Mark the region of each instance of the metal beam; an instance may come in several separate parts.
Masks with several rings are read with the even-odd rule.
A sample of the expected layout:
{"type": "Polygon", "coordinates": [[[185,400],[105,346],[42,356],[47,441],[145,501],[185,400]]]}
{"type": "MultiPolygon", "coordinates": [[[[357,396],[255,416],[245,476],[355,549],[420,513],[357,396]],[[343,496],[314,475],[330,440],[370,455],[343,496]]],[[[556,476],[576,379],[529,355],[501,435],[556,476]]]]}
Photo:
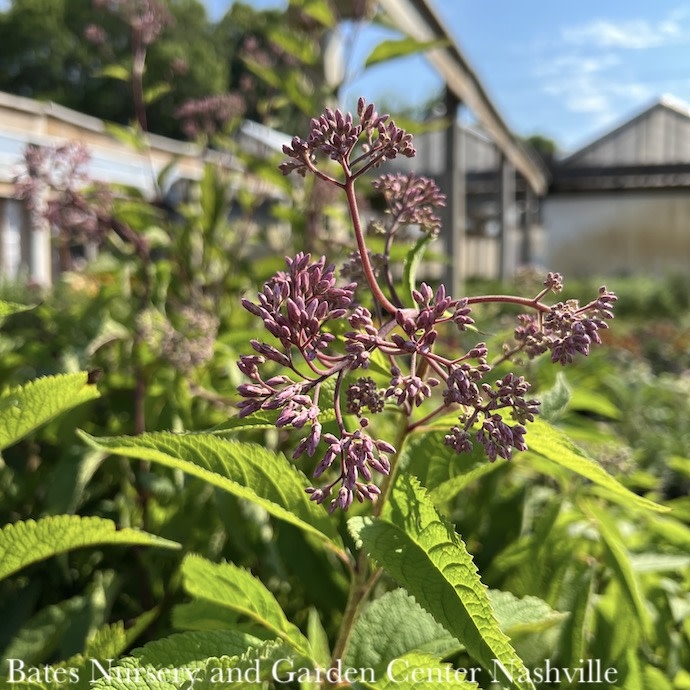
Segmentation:
{"type": "Polygon", "coordinates": [[[399,30],[419,41],[447,40],[447,47],[430,50],[425,55],[439,73],[447,86],[464,105],[472,111],[482,126],[505,157],[525,179],[537,196],[542,196],[547,192],[548,174],[544,167],[512,133],[491,101],[480,81],[432,6],[430,0],[378,0],[379,4],[399,30]]]}

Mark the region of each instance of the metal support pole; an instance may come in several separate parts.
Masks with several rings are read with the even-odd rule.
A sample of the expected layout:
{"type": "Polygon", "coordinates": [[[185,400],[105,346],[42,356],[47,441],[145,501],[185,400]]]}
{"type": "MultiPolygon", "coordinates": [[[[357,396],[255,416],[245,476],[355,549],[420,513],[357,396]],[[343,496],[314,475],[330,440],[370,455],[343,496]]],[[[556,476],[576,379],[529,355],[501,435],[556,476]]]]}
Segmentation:
{"type": "Polygon", "coordinates": [[[516,198],[515,169],[505,156],[501,154],[499,176],[499,224],[500,228],[499,235],[499,278],[503,283],[514,274],[516,266],[515,224],[516,220],[516,198]]]}
{"type": "Polygon", "coordinates": [[[458,98],[446,88],[446,116],[448,120],[448,128],[446,132],[446,146],[444,190],[447,196],[445,220],[445,234],[448,239],[448,249],[449,265],[446,272],[446,281],[450,288],[450,294],[458,297],[463,295],[466,274],[465,239],[466,215],[466,171],[464,135],[457,120],[458,110],[461,105],[458,98]]]}

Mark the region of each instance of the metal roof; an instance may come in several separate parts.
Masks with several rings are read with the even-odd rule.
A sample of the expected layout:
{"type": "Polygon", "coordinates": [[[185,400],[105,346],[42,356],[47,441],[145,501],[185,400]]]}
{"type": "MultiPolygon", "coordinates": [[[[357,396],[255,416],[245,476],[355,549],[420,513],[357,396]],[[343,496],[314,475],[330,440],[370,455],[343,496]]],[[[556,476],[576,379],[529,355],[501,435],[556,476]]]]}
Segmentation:
{"type": "Polygon", "coordinates": [[[444,80],[449,90],[465,105],[471,110],[482,127],[489,135],[506,158],[526,180],[536,194],[541,195],[547,193],[548,173],[545,167],[515,136],[506,124],[465,57],[434,9],[430,0],[378,0],[381,6],[399,30],[419,41],[430,41],[441,40],[446,42],[446,46],[428,51],[425,55],[444,80]]]}

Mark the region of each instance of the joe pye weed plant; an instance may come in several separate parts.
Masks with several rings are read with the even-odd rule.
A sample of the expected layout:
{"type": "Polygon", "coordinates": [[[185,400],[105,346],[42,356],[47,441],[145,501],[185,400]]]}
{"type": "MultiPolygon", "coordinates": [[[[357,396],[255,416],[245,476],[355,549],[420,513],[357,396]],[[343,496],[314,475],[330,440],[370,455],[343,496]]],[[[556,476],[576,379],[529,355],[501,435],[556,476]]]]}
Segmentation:
{"type": "MultiPolygon", "coordinates": [[[[284,612],[285,594],[229,561],[217,563],[192,553],[183,556],[179,572],[181,586],[192,601],[173,610],[174,634],[147,643],[109,666],[90,687],[151,688],[151,677],[163,688],[214,688],[251,686],[412,688],[440,682],[443,687],[472,688],[497,683],[522,690],[534,687],[534,677],[510,640],[529,640],[530,661],[549,661],[565,669],[581,668],[591,652],[594,582],[613,580],[649,641],[650,615],[602,498],[629,510],[648,513],[664,509],[627,489],[575,447],[560,431],[538,418],[542,405],[517,367],[542,354],[565,366],[600,343],[617,298],[603,286],[590,301],[557,301],[563,278],[550,272],[534,296],[494,295],[450,296],[444,286],[416,282],[415,273],[429,243],[439,232],[443,195],[431,179],[387,173],[372,182],[387,204],[385,220],[367,229],[359,212],[357,186],[388,160],[415,155],[411,136],[361,98],[355,115],[327,109],[312,121],[306,141],[296,136],[284,150],[283,174],[313,175],[340,190],[347,202],[356,249],[342,276],[328,258],[298,253],[242,306],[263,324],[265,335],[252,340],[237,364],[246,380],[238,386],[240,414],[208,432],[161,432],[104,438],[80,434],[95,449],[178,471],[241,499],[251,515],[269,530],[285,523],[301,535],[300,552],[317,553],[329,568],[347,577],[346,602],[339,621],[324,620],[312,606],[297,625],[284,612]],[[507,460],[525,467],[532,461],[564,495],[546,500],[545,519],[534,519],[535,539],[522,542],[521,567],[545,577],[538,563],[553,565],[539,545],[554,539],[577,546],[542,592],[488,590],[463,540],[452,523],[465,509],[482,510],[475,486],[484,481],[508,481],[507,460]],[[510,344],[482,335],[481,308],[497,304],[511,305],[519,311],[510,344]],[[594,558],[572,535],[589,529],[597,523],[612,564],[610,573],[594,572],[594,558]],[[283,436],[290,429],[292,460],[266,445],[240,440],[243,435],[266,431],[283,436]],[[401,281],[391,258],[395,245],[406,241],[406,227],[417,226],[422,236],[407,253],[401,281]],[[382,233],[384,252],[375,256],[368,247],[369,231],[382,233]],[[194,680],[173,670],[194,669],[194,680]],[[558,517],[567,496],[570,512],[558,517]],[[315,481],[309,481],[300,466],[307,466],[315,481]],[[574,474],[587,480],[573,487],[574,474]]],[[[0,535],[4,577],[39,559],[79,546],[118,542],[176,548],[174,543],[134,530],[117,530],[111,521],[67,515],[8,525],[0,535]]],[[[115,659],[131,646],[132,637],[121,623],[100,629],[84,653],[62,662],[86,682],[90,659],[115,659]]],[[[17,414],[25,391],[9,391],[0,415],[17,414]]],[[[32,687],[54,687],[37,679],[32,687]]],[[[551,394],[548,413],[558,406],[551,394]]]]}

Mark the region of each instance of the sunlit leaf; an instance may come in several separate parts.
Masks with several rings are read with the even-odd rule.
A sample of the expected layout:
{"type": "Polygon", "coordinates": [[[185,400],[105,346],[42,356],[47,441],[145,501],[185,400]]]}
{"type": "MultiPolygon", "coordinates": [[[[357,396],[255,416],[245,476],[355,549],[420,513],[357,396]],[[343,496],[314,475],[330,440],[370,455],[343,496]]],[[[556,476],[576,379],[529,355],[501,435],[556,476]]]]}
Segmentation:
{"type": "Polygon", "coordinates": [[[511,646],[508,637],[502,632],[493,612],[485,585],[481,582],[475,565],[462,540],[437,512],[428,495],[413,477],[401,475],[397,480],[380,518],[352,518],[348,523],[354,536],[385,571],[407,590],[445,629],[465,646],[470,656],[487,669],[493,669],[497,660],[505,669],[513,669],[512,678],[500,678],[517,690],[534,689],[528,675],[524,665],[511,646]]]}
{"type": "Polygon", "coordinates": [[[560,431],[541,420],[537,419],[529,425],[526,439],[530,451],[538,454],[556,464],[566,468],[582,476],[603,488],[612,499],[626,506],[660,512],[668,512],[668,508],[636,494],[626,488],[610,475],[598,464],[589,458],[560,431]]]}
{"type": "Polygon", "coordinates": [[[340,536],[324,508],[309,500],[305,490],[309,483],[305,476],[284,457],[258,445],[220,438],[207,434],[175,434],[167,432],[151,433],[128,437],[97,438],[79,431],[85,441],[94,447],[127,457],[143,459],[182,471],[232,494],[258,504],[274,517],[284,520],[317,537],[329,548],[339,553],[342,547],[340,536]]]}
{"type": "Polygon", "coordinates": [[[61,413],[85,402],[98,398],[100,394],[94,384],[89,381],[89,374],[85,372],[72,373],[40,378],[21,386],[10,389],[0,396],[0,450],[12,445],[30,432],[49,421],[61,413]]]}
{"type": "Polygon", "coordinates": [[[229,563],[214,563],[195,555],[188,555],[181,566],[185,591],[194,597],[228,609],[247,618],[256,624],[268,630],[271,635],[279,638],[292,645],[295,650],[301,653],[307,653],[310,645],[298,628],[288,621],[279,603],[263,583],[246,570],[229,563]]]}
{"type": "Polygon", "coordinates": [[[378,63],[412,55],[418,53],[422,53],[432,49],[443,48],[449,44],[449,40],[417,41],[415,38],[406,38],[394,40],[386,40],[379,43],[366,59],[365,66],[369,67],[378,63]]]}

